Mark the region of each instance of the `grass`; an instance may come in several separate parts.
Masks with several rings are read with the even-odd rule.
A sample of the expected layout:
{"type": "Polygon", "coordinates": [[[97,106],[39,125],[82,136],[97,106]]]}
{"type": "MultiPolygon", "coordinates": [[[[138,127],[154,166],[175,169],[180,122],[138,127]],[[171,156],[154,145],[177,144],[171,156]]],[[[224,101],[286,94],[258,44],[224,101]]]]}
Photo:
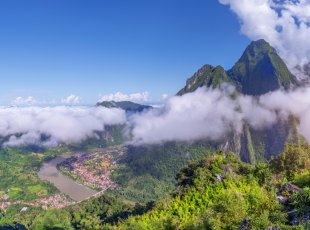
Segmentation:
{"type": "Polygon", "coordinates": [[[9,201],[32,201],[38,198],[45,197],[49,195],[53,194],[58,191],[53,185],[48,182],[43,181],[39,178],[37,174],[43,161],[49,157],[53,157],[56,152],[54,151],[48,151],[43,154],[34,154],[30,152],[24,151],[20,149],[8,148],[0,150],[0,173],[1,177],[0,184],[0,189],[1,193],[9,195],[9,201]]]}

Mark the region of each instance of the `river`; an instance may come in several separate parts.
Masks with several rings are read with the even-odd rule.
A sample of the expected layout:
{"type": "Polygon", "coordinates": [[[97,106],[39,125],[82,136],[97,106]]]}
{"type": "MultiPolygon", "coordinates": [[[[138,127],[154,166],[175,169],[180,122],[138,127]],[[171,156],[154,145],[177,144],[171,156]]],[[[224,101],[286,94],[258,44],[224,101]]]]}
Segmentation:
{"type": "Polygon", "coordinates": [[[46,180],[47,180],[52,183],[63,193],[69,196],[74,200],[76,201],[80,201],[84,200],[97,193],[97,191],[91,189],[83,185],[77,183],[73,180],[70,178],[65,176],[58,171],[57,166],[60,163],[64,161],[73,155],[69,155],[58,156],[55,158],[47,162],[43,163],[43,164],[38,174],[39,178],[46,180]]]}

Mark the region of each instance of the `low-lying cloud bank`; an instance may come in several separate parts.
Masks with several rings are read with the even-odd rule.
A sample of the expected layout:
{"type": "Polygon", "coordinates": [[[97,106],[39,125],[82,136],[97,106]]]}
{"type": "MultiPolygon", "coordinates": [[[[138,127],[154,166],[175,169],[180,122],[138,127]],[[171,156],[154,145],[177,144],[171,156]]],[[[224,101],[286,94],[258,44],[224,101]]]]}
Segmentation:
{"type": "Polygon", "coordinates": [[[226,86],[225,89],[211,89],[201,88],[193,93],[187,94],[181,97],[173,97],[168,100],[163,108],[151,110],[131,117],[130,122],[132,128],[133,144],[158,143],[166,141],[186,141],[199,139],[203,138],[211,140],[218,140],[226,134],[232,131],[241,133],[242,126],[246,123],[255,129],[261,129],[269,127],[280,120],[286,120],[291,115],[299,118],[300,122],[299,132],[310,142],[310,88],[298,89],[294,91],[286,92],[281,90],[269,93],[260,97],[254,97],[237,94],[232,86],[226,86]]]}
{"type": "Polygon", "coordinates": [[[10,138],[3,143],[4,146],[16,146],[34,144],[52,146],[61,143],[74,143],[82,141],[89,137],[94,137],[96,131],[104,131],[106,125],[112,125],[126,123],[126,117],[125,112],[119,109],[109,109],[101,107],[68,107],[62,106],[60,107],[48,107],[44,108],[38,107],[22,107],[0,108],[0,136],[10,138]],[[49,136],[45,141],[41,139],[42,135],[49,136]]]}
{"type": "Polygon", "coordinates": [[[131,144],[159,144],[166,141],[189,141],[201,139],[214,140],[219,140],[230,132],[241,133],[245,123],[258,130],[270,127],[280,120],[285,121],[292,115],[300,120],[299,131],[310,143],[310,88],[301,88],[290,91],[279,90],[257,97],[242,95],[236,92],[234,86],[225,85],[220,89],[201,88],[192,93],[168,98],[162,107],[153,109],[127,117],[125,111],[113,108],[95,107],[48,107],[44,108],[36,107],[24,107],[0,108],[0,137],[10,137],[2,140],[4,146],[18,146],[32,144],[47,146],[54,146],[60,143],[76,143],[91,137],[96,137],[96,132],[104,131],[106,125],[126,124],[132,136],[131,144]],[[42,140],[42,135],[49,137],[42,140]]]}

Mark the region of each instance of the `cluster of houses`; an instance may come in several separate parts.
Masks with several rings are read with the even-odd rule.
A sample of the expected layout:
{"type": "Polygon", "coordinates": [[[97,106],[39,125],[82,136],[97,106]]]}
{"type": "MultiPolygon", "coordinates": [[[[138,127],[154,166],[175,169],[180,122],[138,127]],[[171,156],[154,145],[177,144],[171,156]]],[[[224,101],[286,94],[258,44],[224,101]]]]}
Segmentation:
{"type": "MultiPolygon", "coordinates": [[[[79,181],[88,187],[95,188],[101,190],[94,196],[98,196],[102,194],[102,192],[109,188],[115,188],[116,184],[110,179],[110,175],[112,168],[116,166],[115,156],[123,155],[125,151],[124,146],[120,145],[102,149],[98,148],[92,153],[83,154],[76,157],[72,157],[61,163],[59,168],[63,171],[67,172],[75,179],[79,181]]],[[[4,193],[0,193],[0,209],[4,209],[11,205],[18,204],[25,205],[20,211],[26,211],[29,206],[40,206],[44,209],[53,208],[62,208],[76,203],[70,199],[63,194],[59,193],[53,195],[48,197],[38,199],[34,201],[25,202],[21,201],[9,201],[10,196],[4,193]]]]}
{"type": "Polygon", "coordinates": [[[31,206],[42,206],[43,209],[54,208],[62,208],[70,205],[74,202],[72,200],[67,198],[64,194],[58,193],[51,196],[43,198],[40,198],[32,202],[23,202],[23,204],[31,206]]]}
{"type": "Polygon", "coordinates": [[[11,202],[8,201],[9,197],[10,196],[4,193],[1,193],[0,196],[0,209],[4,209],[12,204],[11,203],[11,202]]]}
{"type": "Polygon", "coordinates": [[[44,209],[53,208],[62,208],[70,205],[74,203],[72,200],[68,199],[65,195],[58,193],[51,196],[43,198],[40,198],[34,201],[25,202],[21,201],[17,201],[13,202],[8,201],[9,197],[7,194],[1,195],[0,198],[0,209],[4,209],[10,206],[10,205],[19,204],[25,205],[26,206],[21,209],[21,211],[25,211],[27,210],[29,206],[40,206],[44,209]]]}
{"type": "Polygon", "coordinates": [[[80,156],[70,158],[61,164],[60,169],[70,174],[73,178],[87,186],[93,188],[101,190],[107,190],[105,189],[116,187],[116,185],[110,178],[111,169],[116,165],[115,160],[113,156],[116,152],[118,156],[124,153],[124,146],[114,146],[107,148],[103,149],[99,149],[95,152],[90,154],[84,154],[80,156]]]}

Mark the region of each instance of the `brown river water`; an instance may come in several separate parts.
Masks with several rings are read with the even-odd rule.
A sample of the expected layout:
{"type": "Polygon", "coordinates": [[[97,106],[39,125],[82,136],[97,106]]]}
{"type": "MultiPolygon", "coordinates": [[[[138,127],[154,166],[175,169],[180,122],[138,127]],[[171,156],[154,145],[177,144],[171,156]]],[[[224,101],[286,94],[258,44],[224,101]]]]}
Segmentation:
{"type": "Polygon", "coordinates": [[[57,165],[62,162],[64,161],[72,155],[62,155],[64,156],[59,156],[43,164],[38,174],[39,178],[44,179],[42,180],[47,180],[52,183],[63,193],[69,196],[74,200],[76,201],[80,201],[84,200],[97,193],[97,191],[91,189],[83,185],[77,183],[70,178],[65,176],[58,171],[57,169],[57,165]]]}

